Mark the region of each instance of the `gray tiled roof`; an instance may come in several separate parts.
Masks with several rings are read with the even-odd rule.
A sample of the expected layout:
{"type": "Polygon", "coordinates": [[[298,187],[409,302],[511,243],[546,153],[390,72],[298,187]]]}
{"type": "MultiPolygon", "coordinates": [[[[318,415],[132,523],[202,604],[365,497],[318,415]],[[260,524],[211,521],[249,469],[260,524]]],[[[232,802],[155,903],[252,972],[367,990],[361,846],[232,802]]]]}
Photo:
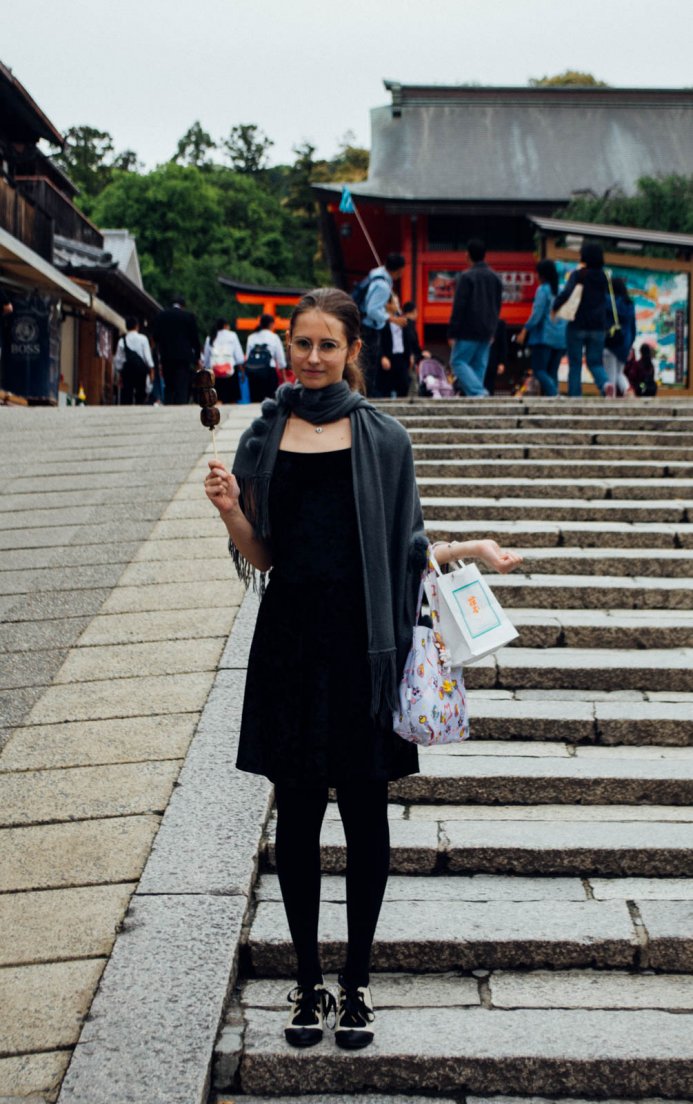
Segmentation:
{"type": "Polygon", "coordinates": [[[639,176],[666,173],[693,174],[693,90],[438,88],[404,88],[388,85],[393,91],[393,105],[371,110],[372,146],[368,181],[349,186],[355,196],[385,197],[402,200],[565,201],[576,191],[590,190],[599,195],[615,187],[632,194],[639,176]]]}

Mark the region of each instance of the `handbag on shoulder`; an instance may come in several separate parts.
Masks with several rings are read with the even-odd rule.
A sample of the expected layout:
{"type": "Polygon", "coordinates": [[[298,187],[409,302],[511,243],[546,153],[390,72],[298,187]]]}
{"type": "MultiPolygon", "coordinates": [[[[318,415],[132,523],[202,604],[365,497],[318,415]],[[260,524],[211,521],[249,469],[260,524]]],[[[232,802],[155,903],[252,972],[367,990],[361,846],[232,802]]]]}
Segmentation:
{"type": "Polygon", "coordinates": [[[476,566],[472,564],[458,564],[454,570],[443,575],[431,547],[429,549],[429,564],[432,569],[425,578],[425,587],[431,609],[438,612],[440,633],[453,665],[471,664],[510,642],[519,635],[476,566]]]}
{"type": "Polygon", "coordinates": [[[621,327],[612,281],[611,273],[607,271],[606,276],[609,292],[613,321],[611,326],[607,326],[606,335],[606,346],[609,347],[609,343],[620,340],[621,336],[621,327]]]}
{"type": "Polygon", "coordinates": [[[578,283],[573,290],[568,298],[555,313],[556,317],[566,321],[572,322],[575,318],[582,299],[583,289],[583,285],[578,283]]]}
{"type": "MultiPolygon", "coordinates": [[[[399,708],[393,712],[393,730],[404,739],[422,746],[436,745],[462,741],[469,736],[469,720],[462,668],[451,666],[437,629],[418,624],[422,606],[425,576],[422,577],[417,604],[416,623],[413,631],[411,648],[407,658],[399,690],[399,708]]],[[[435,608],[431,604],[431,613],[433,618],[435,608]]]]}

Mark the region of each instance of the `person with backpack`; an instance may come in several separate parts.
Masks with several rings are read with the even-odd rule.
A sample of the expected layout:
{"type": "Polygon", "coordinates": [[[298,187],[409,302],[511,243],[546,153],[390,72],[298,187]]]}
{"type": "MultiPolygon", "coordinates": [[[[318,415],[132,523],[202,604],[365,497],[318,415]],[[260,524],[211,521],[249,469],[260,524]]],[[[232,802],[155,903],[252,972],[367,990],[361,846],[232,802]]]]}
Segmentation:
{"type": "Polygon", "coordinates": [[[120,380],[120,405],[144,404],[146,400],[146,386],[148,376],[153,382],[154,374],[154,363],[148,338],[139,332],[139,321],[133,316],[127,316],[126,321],[127,333],[118,340],[113,367],[120,380]]]}
{"type": "Polygon", "coordinates": [[[367,394],[374,397],[378,394],[377,381],[381,359],[381,343],[383,332],[387,324],[391,323],[403,329],[407,326],[407,320],[401,311],[392,315],[387,309],[393,293],[394,282],[400,278],[403,273],[406,259],[399,253],[389,253],[384,265],[372,269],[366,278],[357,284],[352,296],[361,314],[361,335],[363,346],[361,358],[365,379],[367,394]]]}
{"type": "Polygon", "coordinates": [[[269,314],[262,314],[257,329],[249,335],[246,348],[246,370],[252,402],[260,402],[267,397],[273,397],[278,385],[286,380],[287,362],[284,347],[280,338],[274,331],[275,318],[269,314]]]}
{"type": "Polygon", "coordinates": [[[241,345],[237,335],[230,327],[230,321],[218,318],[205,342],[202,357],[204,367],[214,372],[216,390],[221,403],[231,403],[238,402],[240,394],[237,372],[238,366],[243,365],[245,359],[241,345]]]}

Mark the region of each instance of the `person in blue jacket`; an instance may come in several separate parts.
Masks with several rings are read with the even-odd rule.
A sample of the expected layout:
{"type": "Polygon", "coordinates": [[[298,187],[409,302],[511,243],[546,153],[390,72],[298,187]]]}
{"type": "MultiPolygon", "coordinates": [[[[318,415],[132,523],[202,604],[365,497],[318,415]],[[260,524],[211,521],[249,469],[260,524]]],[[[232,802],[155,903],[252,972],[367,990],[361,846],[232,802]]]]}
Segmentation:
{"type": "Polygon", "coordinates": [[[607,397],[614,397],[619,394],[634,398],[634,392],[624,371],[625,364],[635,341],[636,333],[635,307],[629,295],[627,285],[621,277],[615,277],[612,281],[614,300],[613,304],[609,294],[607,305],[607,326],[614,320],[614,309],[616,314],[619,328],[612,334],[607,331],[603,359],[604,366],[608,376],[607,397]]]}
{"type": "Polygon", "coordinates": [[[536,268],[540,284],[536,292],[531,314],[524,327],[517,335],[517,342],[521,345],[527,343],[530,349],[532,374],[538,381],[544,395],[554,397],[558,394],[558,373],[560,362],[566,350],[566,323],[560,319],[551,320],[551,308],[553,300],[558,291],[558,273],[553,260],[546,259],[538,262],[536,268]]]}
{"type": "Polygon", "coordinates": [[[607,327],[606,298],[608,294],[608,284],[604,269],[604,259],[602,246],[595,242],[583,242],[580,253],[581,266],[572,272],[565,285],[553,302],[552,311],[556,312],[570,297],[577,286],[582,286],[582,295],[574,320],[567,323],[566,342],[569,365],[568,394],[572,397],[580,397],[582,393],[582,367],[583,349],[587,364],[599,392],[605,396],[608,378],[603,362],[605,332],[607,327]]]}

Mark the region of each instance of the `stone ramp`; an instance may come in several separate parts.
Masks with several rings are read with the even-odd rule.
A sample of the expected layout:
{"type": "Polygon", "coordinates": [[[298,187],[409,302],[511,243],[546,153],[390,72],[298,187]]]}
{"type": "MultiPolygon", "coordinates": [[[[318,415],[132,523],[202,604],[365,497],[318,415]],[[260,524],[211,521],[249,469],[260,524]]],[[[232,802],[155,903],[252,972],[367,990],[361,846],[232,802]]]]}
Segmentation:
{"type": "MultiPolygon", "coordinates": [[[[201,428],[196,408],[0,409],[0,450],[5,478],[0,501],[0,1003],[0,1100],[54,1102],[120,931],[126,944],[142,921],[141,910],[130,928],[130,905],[213,683],[243,592],[234,581],[223,532],[210,504],[198,511],[211,437],[201,428]],[[193,531],[183,540],[168,530],[170,516],[193,531]]],[[[232,955],[221,956],[213,927],[205,948],[217,954],[219,1001],[210,1017],[205,1066],[217,1027],[232,955]]],[[[253,411],[240,407],[226,416],[218,437],[221,454],[228,458],[253,411]]],[[[232,932],[233,905],[221,903],[216,915],[226,912],[224,939],[232,932]]],[[[100,1099],[96,1080],[90,1086],[90,1103],[100,1099]]],[[[180,928],[189,942],[189,921],[180,928]]],[[[144,962],[154,958],[150,941],[144,962]]]]}
{"type": "MultiPolygon", "coordinates": [[[[523,553],[522,571],[488,579],[522,632],[515,644],[466,670],[474,739],[466,745],[423,751],[420,774],[391,784],[392,870],[374,948],[372,985],[377,1014],[375,1046],[357,1054],[340,1053],[329,1036],[316,1048],[296,1054],[281,1039],[295,963],[273,865],[273,821],[268,825],[241,975],[215,1055],[215,1102],[275,1099],[368,1100],[396,1104],[405,1092],[424,1099],[433,1090],[455,1100],[539,1103],[567,1099],[693,1098],[693,885],[691,617],[693,613],[692,523],[693,403],[518,402],[383,403],[411,432],[428,533],[436,540],[491,536],[523,553]]],[[[343,962],[346,937],[343,833],[336,806],[330,804],[322,834],[323,888],[320,935],[324,966],[333,975],[343,962]]]]}

